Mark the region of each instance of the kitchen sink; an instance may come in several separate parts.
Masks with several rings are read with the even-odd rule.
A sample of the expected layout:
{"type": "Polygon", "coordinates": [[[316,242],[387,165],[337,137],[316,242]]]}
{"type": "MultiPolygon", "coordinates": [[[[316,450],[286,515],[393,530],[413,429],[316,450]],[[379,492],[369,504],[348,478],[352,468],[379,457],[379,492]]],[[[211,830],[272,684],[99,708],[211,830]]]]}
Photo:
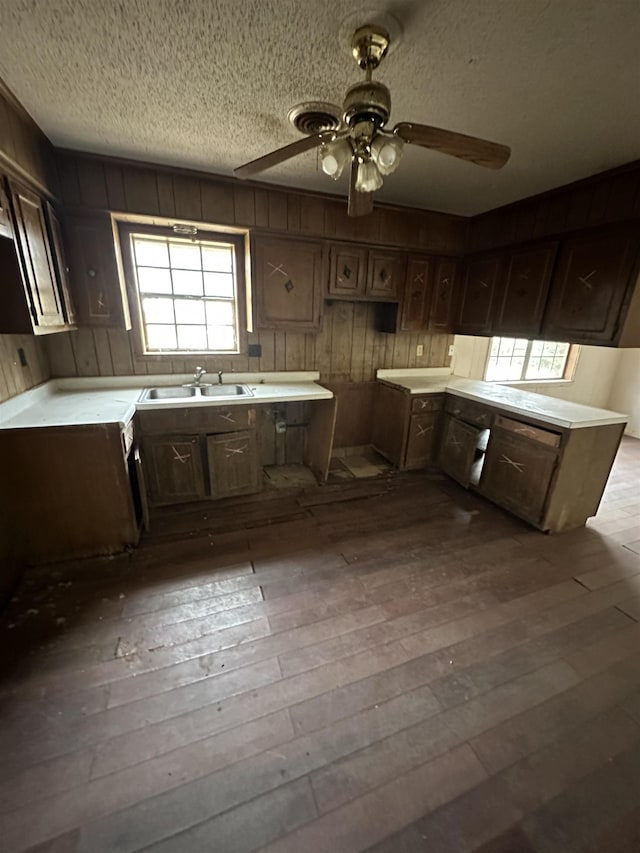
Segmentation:
{"type": "Polygon", "coordinates": [[[236,384],[218,384],[214,385],[188,386],[174,386],[151,388],[145,391],[142,400],[175,400],[208,397],[223,399],[241,396],[253,396],[252,392],[246,385],[236,384]]]}
{"type": "Polygon", "coordinates": [[[161,387],[148,389],[145,395],[145,399],[156,400],[175,399],[188,398],[196,396],[198,392],[196,388],[192,387],[182,387],[176,386],[174,387],[161,387]]]}
{"type": "Polygon", "coordinates": [[[201,395],[208,397],[248,396],[252,396],[251,390],[245,385],[236,384],[236,385],[219,385],[210,385],[201,388],[201,395]]]}

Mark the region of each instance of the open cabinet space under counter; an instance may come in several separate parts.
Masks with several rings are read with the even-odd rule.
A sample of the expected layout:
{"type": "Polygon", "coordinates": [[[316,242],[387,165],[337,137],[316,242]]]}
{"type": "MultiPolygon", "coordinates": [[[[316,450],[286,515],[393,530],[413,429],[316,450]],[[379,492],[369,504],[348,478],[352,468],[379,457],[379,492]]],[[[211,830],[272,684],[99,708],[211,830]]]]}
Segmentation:
{"type": "Polygon", "coordinates": [[[374,446],[400,468],[410,467],[408,453],[415,405],[422,405],[440,413],[433,447],[420,466],[435,464],[463,486],[474,490],[545,532],[558,532],[582,526],[596,513],[627,421],[627,415],[569,402],[488,382],[468,380],[437,371],[415,369],[407,371],[379,370],[374,426],[374,446]]]}

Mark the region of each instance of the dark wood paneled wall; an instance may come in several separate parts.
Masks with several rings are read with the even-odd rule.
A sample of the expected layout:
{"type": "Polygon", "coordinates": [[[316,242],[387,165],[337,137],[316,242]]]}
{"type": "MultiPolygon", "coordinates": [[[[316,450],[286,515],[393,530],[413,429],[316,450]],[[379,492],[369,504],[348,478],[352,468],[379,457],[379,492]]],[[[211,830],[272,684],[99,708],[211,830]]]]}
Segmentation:
{"type": "Polygon", "coordinates": [[[117,330],[83,329],[73,332],[47,336],[46,347],[52,376],[87,376],[138,375],[173,373],[192,373],[197,363],[212,372],[221,369],[228,371],[319,370],[323,381],[344,382],[365,382],[374,380],[376,368],[394,368],[446,366],[451,362],[447,352],[454,336],[423,333],[386,334],[375,331],[375,305],[371,303],[334,302],[326,304],[322,328],[319,333],[262,332],[248,334],[248,342],[262,344],[262,358],[250,358],[246,356],[194,356],[172,359],[143,359],[136,356],[131,333],[117,330]],[[417,357],[416,352],[418,343],[424,346],[424,356],[417,357]]]}
{"type": "Polygon", "coordinates": [[[359,241],[454,255],[463,252],[467,220],[463,217],[415,209],[389,206],[376,206],[372,215],[358,218],[348,218],[346,199],[277,188],[199,173],[70,152],[56,152],[57,167],[63,202],[70,206],[193,220],[217,224],[284,232],[288,234],[359,241]]]}
{"type": "Polygon", "coordinates": [[[640,218],[640,160],[632,163],[533,197],[481,214],[469,220],[467,252],[476,252],[516,243],[558,235],[588,227],[616,223],[640,218]]]}
{"type": "Polygon", "coordinates": [[[42,340],[32,335],[0,335],[0,402],[1,402],[45,381],[50,378],[50,370],[46,353],[42,340]],[[18,352],[19,348],[23,349],[27,363],[26,367],[21,365],[18,352]]]}

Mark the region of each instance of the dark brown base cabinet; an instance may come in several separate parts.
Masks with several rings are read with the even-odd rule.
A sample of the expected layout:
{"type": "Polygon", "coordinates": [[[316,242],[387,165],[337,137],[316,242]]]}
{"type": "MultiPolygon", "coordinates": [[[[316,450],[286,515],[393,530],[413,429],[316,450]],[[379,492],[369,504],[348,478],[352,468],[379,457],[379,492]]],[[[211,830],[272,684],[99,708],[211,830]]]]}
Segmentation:
{"type": "Polygon", "coordinates": [[[479,468],[478,464],[485,430],[466,423],[450,415],[445,415],[438,457],[439,467],[466,488],[473,482],[477,485],[478,477],[476,473],[479,468]]]}
{"type": "Polygon", "coordinates": [[[145,411],[137,413],[137,418],[142,447],[142,461],[149,505],[159,506],[259,492],[261,483],[256,430],[256,411],[253,407],[234,406],[230,407],[192,408],[145,411]]]}
{"type": "Polygon", "coordinates": [[[416,469],[423,468],[434,463],[439,440],[443,395],[413,396],[399,389],[380,383],[376,388],[372,437],[372,446],[381,454],[401,470],[416,469]]]}

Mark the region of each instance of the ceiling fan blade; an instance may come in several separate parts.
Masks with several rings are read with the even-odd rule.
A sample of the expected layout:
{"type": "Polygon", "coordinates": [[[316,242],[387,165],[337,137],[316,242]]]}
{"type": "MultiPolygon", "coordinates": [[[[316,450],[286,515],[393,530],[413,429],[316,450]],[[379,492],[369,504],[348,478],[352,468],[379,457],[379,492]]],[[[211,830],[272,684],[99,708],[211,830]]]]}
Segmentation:
{"type": "Polygon", "coordinates": [[[394,132],[407,143],[421,146],[430,149],[489,168],[496,169],[502,168],[507,162],[512,150],[507,146],[458,133],[426,125],[403,122],[395,126],[394,132]]]}
{"type": "Polygon", "coordinates": [[[234,169],[236,177],[243,179],[268,169],[300,154],[318,147],[325,141],[329,141],[335,134],[331,131],[326,131],[307,136],[234,169]]]}
{"type": "Polygon", "coordinates": [[[348,216],[353,217],[367,215],[373,211],[373,193],[370,192],[366,193],[360,192],[356,190],[356,184],[359,162],[354,156],[351,163],[350,180],[348,202],[348,216]]]}

